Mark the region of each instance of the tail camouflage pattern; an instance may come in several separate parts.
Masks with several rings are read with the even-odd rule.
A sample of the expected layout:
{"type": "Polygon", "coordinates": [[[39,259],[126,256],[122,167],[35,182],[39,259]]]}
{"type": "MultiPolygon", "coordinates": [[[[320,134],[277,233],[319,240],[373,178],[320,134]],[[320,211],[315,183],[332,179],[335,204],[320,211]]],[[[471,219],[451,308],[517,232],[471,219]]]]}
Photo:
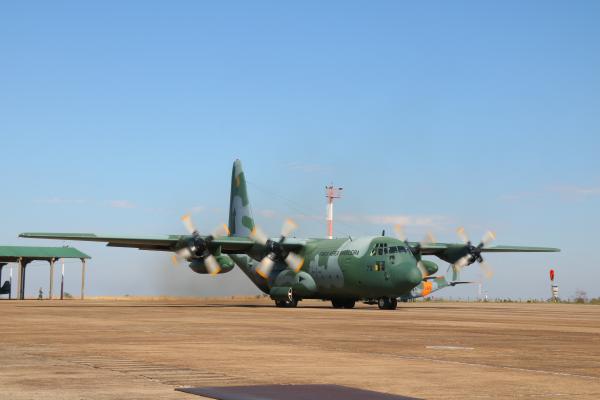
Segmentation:
{"type": "Polygon", "coordinates": [[[228,226],[231,236],[243,236],[248,237],[254,228],[254,220],[252,216],[250,205],[248,197],[246,183],[242,165],[240,160],[236,160],[233,165],[230,196],[229,222],[228,226]]]}

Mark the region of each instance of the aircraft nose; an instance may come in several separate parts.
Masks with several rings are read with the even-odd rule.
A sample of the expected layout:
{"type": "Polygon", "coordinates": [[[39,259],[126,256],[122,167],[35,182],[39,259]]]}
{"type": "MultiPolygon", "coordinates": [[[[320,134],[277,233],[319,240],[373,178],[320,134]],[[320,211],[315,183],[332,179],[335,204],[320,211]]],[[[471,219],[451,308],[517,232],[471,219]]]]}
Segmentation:
{"type": "Polygon", "coordinates": [[[421,282],[423,278],[421,273],[419,269],[415,266],[411,266],[410,270],[408,271],[406,280],[413,286],[417,286],[421,282]]]}
{"type": "Polygon", "coordinates": [[[418,285],[422,281],[422,277],[421,273],[417,267],[415,263],[409,263],[407,262],[399,267],[399,273],[396,277],[395,282],[395,286],[400,290],[404,291],[409,290],[418,285]]]}

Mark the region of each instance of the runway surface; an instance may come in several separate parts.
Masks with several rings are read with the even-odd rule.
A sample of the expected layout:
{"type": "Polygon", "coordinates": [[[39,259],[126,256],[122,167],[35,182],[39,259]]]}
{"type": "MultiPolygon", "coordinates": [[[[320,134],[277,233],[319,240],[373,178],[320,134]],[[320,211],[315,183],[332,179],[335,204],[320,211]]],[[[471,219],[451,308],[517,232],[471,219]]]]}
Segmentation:
{"type": "Polygon", "coordinates": [[[200,399],[192,395],[174,391],[174,387],[261,384],[337,384],[427,399],[550,398],[600,399],[600,306],[563,304],[433,303],[401,304],[396,311],[382,311],[373,306],[364,306],[351,310],[332,309],[327,302],[305,301],[296,309],[278,309],[267,299],[177,300],[132,300],[123,301],[94,300],[78,301],[0,301],[1,330],[0,363],[0,399],[200,399]]]}

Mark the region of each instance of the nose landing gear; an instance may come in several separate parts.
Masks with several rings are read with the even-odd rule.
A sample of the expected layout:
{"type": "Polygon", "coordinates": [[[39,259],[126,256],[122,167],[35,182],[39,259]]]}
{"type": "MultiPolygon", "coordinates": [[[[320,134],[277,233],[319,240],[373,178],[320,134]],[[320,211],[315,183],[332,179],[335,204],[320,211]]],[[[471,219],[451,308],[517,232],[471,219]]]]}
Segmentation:
{"type": "Polygon", "coordinates": [[[397,299],[395,298],[391,298],[383,297],[378,299],[378,305],[379,309],[386,310],[395,310],[397,307],[397,299]]]}

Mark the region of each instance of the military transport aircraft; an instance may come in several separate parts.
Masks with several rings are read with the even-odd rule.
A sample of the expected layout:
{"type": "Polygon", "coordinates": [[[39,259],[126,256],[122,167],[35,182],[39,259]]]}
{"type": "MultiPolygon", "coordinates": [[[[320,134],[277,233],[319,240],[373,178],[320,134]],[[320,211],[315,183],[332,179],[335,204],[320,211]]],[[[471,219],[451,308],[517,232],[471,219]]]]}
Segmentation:
{"type": "Polygon", "coordinates": [[[368,299],[376,300],[380,309],[396,309],[397,301],[438,271],[438,265],[421,257],[428,255],[436,256],[460,269],[475,262],[483,263],[482,252],[553,252],[559,249],[538,247],[488,246],[494,235],[488,232],[479,245],[472,244],[461,230],[464,243],[438,243],[433,240],[412,243],[402,236],[402,230],[398,228],[399,238],[382,236],[354,237],[328,239],[300,239],[289,237],[297,226],[292,220],[286,219],[279,238],[268,238],[255,223],[251,213],[244,172],[240,161],[236,160],[233,166],[230,199],[229,224],[208,235],[201,235],[194,226],[189,215],[181,218],[190,235],[138,236],[101,235],[90,233],[22,233],[19,237],[104,242],[109,246],[173,252],[173,258],[186,261],[194,272],[201,274],[217,274],[229,272],[237,265],[259,289],[270,296],[278,307],[295,307],[301,299],[315,299],[330,300],[334,308],[353,308],[356,301],[368,299]]]}

